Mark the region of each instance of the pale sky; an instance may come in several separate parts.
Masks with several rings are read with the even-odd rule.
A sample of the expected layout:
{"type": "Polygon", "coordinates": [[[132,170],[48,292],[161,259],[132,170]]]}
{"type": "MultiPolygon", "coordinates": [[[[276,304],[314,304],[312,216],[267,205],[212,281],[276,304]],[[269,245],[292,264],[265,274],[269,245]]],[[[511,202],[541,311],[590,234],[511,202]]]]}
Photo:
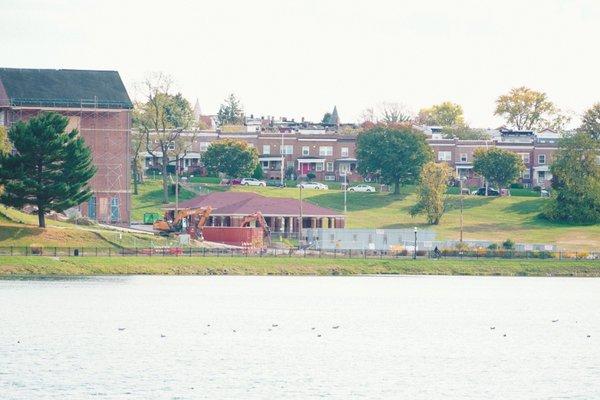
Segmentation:
{"type": "Polygon", "coordinates": [[[197,98],[205,113],[214,113],[228,93],[233,92],[240,98],[247,114],[283,116],[316,120],[337,105],[342,122],[355,122],[365,108],[384,101],[402,103],[414,110],[447,100],[462,104],[468,123],[478,127],[496,127],[502,122],[493,116],[494,100],[513,87],[524,85],[546,92],[559,107],[579,113],[600,99],[600,0],[486,1],[482,0],[426,1],[377,0],[359,1],[341,0],[287,1],[283,0],[223,1],[84,1],[56,0],[52,1],[0,0],[0,67],[105,69],[118,70],[133,97],[135,84],[151,71],[164,71],[172,76],[181,92],[194,104],[197,98]]]}

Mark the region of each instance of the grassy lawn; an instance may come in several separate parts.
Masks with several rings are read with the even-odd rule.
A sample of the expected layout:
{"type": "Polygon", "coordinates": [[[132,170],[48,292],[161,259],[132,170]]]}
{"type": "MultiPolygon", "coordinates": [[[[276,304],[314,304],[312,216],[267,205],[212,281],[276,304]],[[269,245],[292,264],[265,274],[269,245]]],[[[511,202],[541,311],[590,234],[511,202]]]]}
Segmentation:
{"type": "Polygon", "coordinates": [[[342,275],[365,274],[457,275],[550,276],[600,276],[600,261],[513,260],[436,260],[424,259],[380,260],[308,258],[206,257],[66,257],[59,258],[34,256],[24,257],[0,256],[0,276],[55,275],[111,275],[118,274],[215,275],[342,275]]]}
{"type": "MultiPolygon", "coordinates": [[[[146,181],[138,186],[138,195],[132,195],[132,202],[131,221],[143,221],[143,214],[149,212],[157,212],[162,214],[163,199],[162,182],[160,179],[153,180],[148,177],[146,181]]],[[[179,196],[180,202],[192,198],[198,195],[194,192],[183,188],[180,191],[179,196]]],[[[175,195],[169,195],[169,202],[175,202],[175,195]]],[[[200,185],[192,185],[196,187],[200,185]]]]}
{"type": "Polygon", "coordinates": [[[148,247],[167,244],[166,240],[160,237],[142,234],[135,234],[106,229],[95,226],[76,226],[70,223],[55,221],[47,219],[47,229],[37,228],[37,215],[29,215],[7,207],[0,205],[0,247],[16,246],[73,247],[111,247],[115,248],[126,247],[148,247]]]}
{"type": "MultiPolygon", "coordinates": [[[[538,216],[548,198],[522,196],[500,197],[464,196],[464,239],[469,240],[495,240],[499,242],[509,238],[517,242],[557,244],[560,248],[578,250],[600,250],[600,224],[586,226],[552,223],[538,216]]],[[[460,233],[460,197],[456,195],[448,195],[448,208],[439,226],[428,226],[423,215],[413,218],[407,213],[416,200],[413,187],[404,187],[398,196],[387,193],[347,193],[347,227],[352,228],[411,228],[416,226],[422,229],[433,229],[441,240],[458,240],[460,233]]],[[[303,198],[318,205],[331,208],[339,211],[343,211],[343,192],[336,190],[323,191],[313,190],[303,190],[303,198]]],[[[299,198],[299,190],[295,188],[259,188],[233,187],[237,191],[253,191],[267,196],[299,198]]]]}
{"type": "MultiPolygon", "coordinates": [[[[600,250],[600,224],[586,226],[551,223],[537,216],[549,198],[533,197],[534,192],[524,190],[521,196],[499,197],[465,196],[464,203],[464,239],[469,240],[493,240],[501,242],[509,238],[517,242],[557,244],[560,248],[574,250],[600,250]]],[[[449,193],[447,211],[439,226],[428,226],[423,216],[412,218],[407,212],[416,200],[413,186],[402,187],[400,196],[389,193],[347,193],[347,227],[352,228],[411,228],[416,226],[422,229],[433,229],[441,240],[458,240],[460,232],[459,195],[449,193]]],[[[140,195],[133,197],[133,220],[141,220],[144,212],[160,212],[162,196],[160,181],[148,181],[140,187],[140,195]]],[[[234,186],[230,188],[204,182],[202,186],[204,192],[219,190],[249,191],[272,197],[299,198],[299,189],[293,187],[281,188],[269,187],[263,188],[234,186]]],[[[324,191],[304,189],[303,198],[307,201],[339,211],[343,211],[343,192],[335,189],[324,191]]],[[[195,193],[186,190],[182,192],[181,199],[194,197],[195,193]]]]}

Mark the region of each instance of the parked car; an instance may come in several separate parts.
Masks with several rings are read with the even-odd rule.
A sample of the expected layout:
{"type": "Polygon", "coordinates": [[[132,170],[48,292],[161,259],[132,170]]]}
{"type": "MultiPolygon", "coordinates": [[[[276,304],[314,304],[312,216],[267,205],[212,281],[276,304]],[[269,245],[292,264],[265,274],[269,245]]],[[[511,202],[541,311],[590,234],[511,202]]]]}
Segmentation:
{"type": "Polygon", "coordinates": [[[282,188],[286,187],[286,183],[279,180],[268,180],[267,182],[267,186],[274,187],[282,188]]]}
{"type": "Polygon", "coordinates": [[[230,179],[229,182],[230,185],[240,185],[242,180],[241,178],[232,178],[234,179],[230,179]]]}
{"type": "Polygon", "coordinates": [[[354,186],[349,188],[348,191],[353,192],[374,192],[377,190],[372,186],[364,184],[359,184],[361,185],[354,186]]]}
{"type": "Polygon", "coordinates": [[[259,186],[266,187],[266,182],[262,180],[254,179],[256,178],[243,178],[240,183],[241,185],[248,186],[259,186]]]}
{"type": "Polygon", "coordinates": [[[298,184],[297,183],[296,187],[304,189],[305,189],[328,190],[328,186],[324,184],[317,182],[302,182],[298,184]]]}
{"type": "MultiPolygon", "coordinates": [[[[481,187],[471,192],[472,195],[485,196],[486,194],[486,189],[485,187],[481,187]]],[[[499,196],[500,194],[500,192],[496,189],[492,188],[488,188],[488,196],[499,196]]]]}
{"type": "Polygon", "coordinates": [[[545,189],[541,189],[540,192],[540,196],[543,197],[548,197],[550,196],[549,191],[545,189]]]}

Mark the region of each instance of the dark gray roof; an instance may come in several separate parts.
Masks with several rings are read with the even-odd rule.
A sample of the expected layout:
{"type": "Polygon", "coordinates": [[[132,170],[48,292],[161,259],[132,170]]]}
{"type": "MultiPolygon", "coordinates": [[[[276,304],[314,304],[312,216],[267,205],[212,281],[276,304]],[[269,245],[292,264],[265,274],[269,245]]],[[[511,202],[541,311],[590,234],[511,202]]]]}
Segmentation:
{"type": "Polygon", "coordinates": [[[4,88],[11,105],[16,106],[37,106],[77,108],[82,107],[113,108],[132,108],[132,103],[117,71],[74,70],[64,69],[30,69],[0,68],[0,82],[4,88]]]}

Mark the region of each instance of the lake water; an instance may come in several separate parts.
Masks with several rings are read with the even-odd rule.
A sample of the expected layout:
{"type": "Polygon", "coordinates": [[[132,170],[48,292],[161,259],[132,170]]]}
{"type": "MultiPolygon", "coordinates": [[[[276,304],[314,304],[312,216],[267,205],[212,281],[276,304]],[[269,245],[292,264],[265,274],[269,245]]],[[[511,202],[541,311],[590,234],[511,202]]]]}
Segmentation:
{"type": "Polygon", "coordinates": [[[438,277],[142,277],[138,276],[43,280],[0,280],[0,399],[310,399],[600,399],[600,279],[552,278],[438,277]]]}

